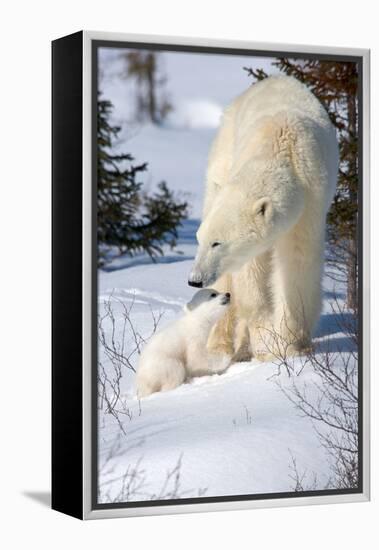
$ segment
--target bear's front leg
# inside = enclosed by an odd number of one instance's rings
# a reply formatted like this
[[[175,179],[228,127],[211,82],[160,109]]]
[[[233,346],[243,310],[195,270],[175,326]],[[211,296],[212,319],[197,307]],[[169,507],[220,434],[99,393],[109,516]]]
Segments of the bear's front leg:
[[[275,307],[273,322],[276,350],[283,356],[306,354],[311,347],[312,332],[319,318],[321,307],[321,282],[323,265],[324,243],[324,228],[322,224],[322,215],[313,212],[313,216],[317,219],[312,220],[312,212],[307,211],[300,221],[276,246],[276,262],[273,281],[273,288],[275,295]],[[317,232],[317,220],[319,225]]]
[[[232,356],[234,351],[233,343],[234,323],[234,319],[233,306],[231,306],[225,315],[213,328],[210,333],[207,343],[207,352],[211,355],[221,355]]]
[[[232,356],[234,351],[233,341],[234,335],[235,310],[232,286],[232,276],[228,274],[220,278],[213,287],[220,292],[232,292],[231,299],[231,304],[226,313],[216,324],[212,329],[208,338],[207,345],[207,350],[210,355],[221,355]]]
[[[226,371],[229,366],[231,365],[232,361],[232,356],[224,353],[222,354],[208,354],[208,366],[209,374],[220,374]]]
[[[285,361],[287,357],[303,354],[310,350],[311,346],[311,342],[309,334],[306,330],[300,316],[293,317],[290,310],[284,307],[282,302],[281,307],[277,306],[272,316],[266,319],[256,320],[250,320],[248,327],[251,348],[254,357],[261,361]]]
[[[248,327],[247,323],[245,319],[236,319],[235,327],[234,344],[234,349],[233,362],[246,362],[251,360],[252,356],[252,350],[251,348]]]
[[[268,331],[264,328],[271,325],[272,321],[272,308],[270,285],[271,274],[272,252],[268,251],[245,265],[238,273],[234,274],[233,281],[232,295],[234,295],[236,311],[235,315],[236,319],[236,325],[234,345],[235,351],[235,361],[249,361],[253,357],[260,355],[267,352],[264,342],[264,336],[268,336]]]

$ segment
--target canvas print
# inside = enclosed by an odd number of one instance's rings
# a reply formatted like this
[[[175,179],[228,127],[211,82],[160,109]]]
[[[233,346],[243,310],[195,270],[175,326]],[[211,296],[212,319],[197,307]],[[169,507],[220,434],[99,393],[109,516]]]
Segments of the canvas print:
[[[242,54],[121,44],[99,45],[96,52],[96,77],[97,317],[95,477],[97,506],[132,506],[139,503],[200,501],[361,491],[360,314],[360,116],[359,67],[356,61],[309,56],[290,57],[263,53]]]

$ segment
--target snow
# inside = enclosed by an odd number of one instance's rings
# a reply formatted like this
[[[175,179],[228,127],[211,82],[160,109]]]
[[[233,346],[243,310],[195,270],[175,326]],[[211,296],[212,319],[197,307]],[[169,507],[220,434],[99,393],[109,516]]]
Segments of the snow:
[[[331,475],[331,467],[310,419],[301,416],[280,388],[290,388],[292,381],[283,369],[278,373],[277,364],[253,362],[233,364],[225,374],[198,378],[170,392],[153,395],[140,401],[136,398],[134,385],[135,373],[125,366],[121,368],[120,393],[117,401],[118,419],[107,413],[104,401],[98,415],[99,502],[118,502],[203,496],[207,497],[292,491],[291,462],[293,456],[306,485],[311,485],[317,475],[317,488],[324,488]],[[124,125],[116,149],[132,153],[136,163],[149,161],[149,170],[145,179],[145,189],[151,189],[163,179],[171,189],[186,195],[191,207],[190,219],[182,225],[176,250],[164,249],[165,254],[154,263],[145,255],[115,257],[98,275],[98,304],[105,339],[126,355],[131,352],[130,365],[137,369],[136,333],[146,340],[153,333],[154,320],[159,320],[158,329],[182,314],[183,305],[194,295],[187,281],[196,249],[195,236],[201,214],[208,151],[216,131],[221,109],[234,97],[245,89],[249,82],[242,68],[246,66],[264,67],[272,72],[269,59],[211,55],[164,53],[162,57],[168,79],[170,100],[176,108],[163,126],[133,124],[130,98],[132,84],[120,77],[122,66],[119,50],[105,49],[100,51],[101,91],[115,106],[113,120]],[[325,276],[323,311],[315,338],[318,354],[331,347],[345,355],[351,351],[351,344],[339,328],[338,315],[329,303],[336,297],[341,305],[345,300],[344,286]],[[110,385],[115,378],[114,366],[100,342],[99,359],[107,377],[109,398],[118,398]],[[317,397],[314,371],[305,367],[296,380]],[[129,311],[130,323],[122,321],[125,308]],[[296,359],[293,367],[300,372],[302,360]],[[107,312],[110,307],[114,316],[114,328]]]
[[[293,382],[283,371],[277,376],[277,364],[253,362],[233,364],[225,374],[198,378],[170,392],[155,394],[138,402],[135,395],[133,371],[125,369],[121,382],[121,400],[129,410],[130,417],[121,417],[125,433],[121,431],[117,421],[103,410],[99,412],[99,480],[101,499],[105,502],[125,499],[120,488],[126,479],[139,478],[138,486],[131,485],[129,501],[172,496],[172,487],[177,481],[175,468],[179,469],[179,484],[175,489],[175,495],[181,497],[234,495],[292,491],[294,486],[290,467],[292,456],[296,458],[297,466],[310,484],[316,474],[319,488],[325,487],[331,473],[324,451],[309,419],[301,417],[279,387],[278,382],[286,390]],[[182,307],[194,292],[186,283],[196,247],[195,239],[189,242],[188,227],[184,227],[178,248],[186,249],[183,257],[172,251],[155,264],[141,256],[133,260],[123,258],[118,260],[120,268],[99,272],[99,314],[104,314],[104,304],[110,300],[116,319],[116,342],[122,340],[122,312],[124,306],[131,307],[130,315],[134,329],[146,338],[152,332],[153,316],[163,315],[159,327],[182,314]],[[324,308],[315,339],[318,351],[322,353],[324,345],[348,354],[352,346],[340,331],[336,314],[329,303],[332,296],[337,295],[342,304],[344,297],[341,285],[336,289],[333,281],[325,276]],[[315,376],[313,370],[305,367],[297,381],[311,389]],[[110,376],[113,368],[100,347],[100,358]],[[133,339],[131,332],[126,330],[126,349],[132,349]],[[136,368],[138,355],[134,354],[131,361]]]
[[[192,100],[190,99],[185,101],[181,101],[176,107],[174,111],[168,115],[168,120],[167,125],[172,127],[185,128],[217,128],[220,124],[222,113],[222,107],[218,104],[207,99],[200,99]]]

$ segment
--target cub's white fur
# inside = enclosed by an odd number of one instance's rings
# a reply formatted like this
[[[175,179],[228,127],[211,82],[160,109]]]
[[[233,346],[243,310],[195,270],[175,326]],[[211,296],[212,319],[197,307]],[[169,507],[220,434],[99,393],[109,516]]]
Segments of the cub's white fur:
[[[178,386],[191,377],[222,372],[229,366],[230,358],[225,356],[219,357],[213,355],[209,358],[206,347],[210,331],[215,324],[227,311],[230,301],[230,294],[221,294],[211,289],[202,292],[208,294],[207,298],[192,306],[196,297],[186,306],[184,315],[153,336],[142,351],[139,362],[136,380],[138,397],[145,397],[154,392],[171,390]]]
[[[198,232],[199,249],[188,282],[194,286],[214,285],[220,291],[230,290],[233,296],[232,307],[228,315],[213,329],[208,345],[209,350],[265,358],[269,352],[278,353],[278,341],[285,343],[287,352],[298,352],[309,346],[313,328],[318,320],[321,306],[321,284],[324,250],[326,214],[335,191],[338,168],[338,148],[335,130],[323,106],[305,86],[292,77],[279,76],[268,78],[252,86],[227,108],[210,154],[207,175],[203,220]],[[273,340],[266,338],[274,333],[278,335]]]

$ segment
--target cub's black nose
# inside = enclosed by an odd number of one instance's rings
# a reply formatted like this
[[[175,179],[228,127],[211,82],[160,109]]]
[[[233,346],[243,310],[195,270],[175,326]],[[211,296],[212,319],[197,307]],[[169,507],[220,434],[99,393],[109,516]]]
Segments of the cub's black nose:
[[[228,292],[224,294],[226,295],[225,296],[228,298],[232,297],[230,296],[232,295]]]
[[[188,280],[189,287],[190,286],[198,288],[202,288],[203,287],[203,283],[198,281],[194,281]]]

